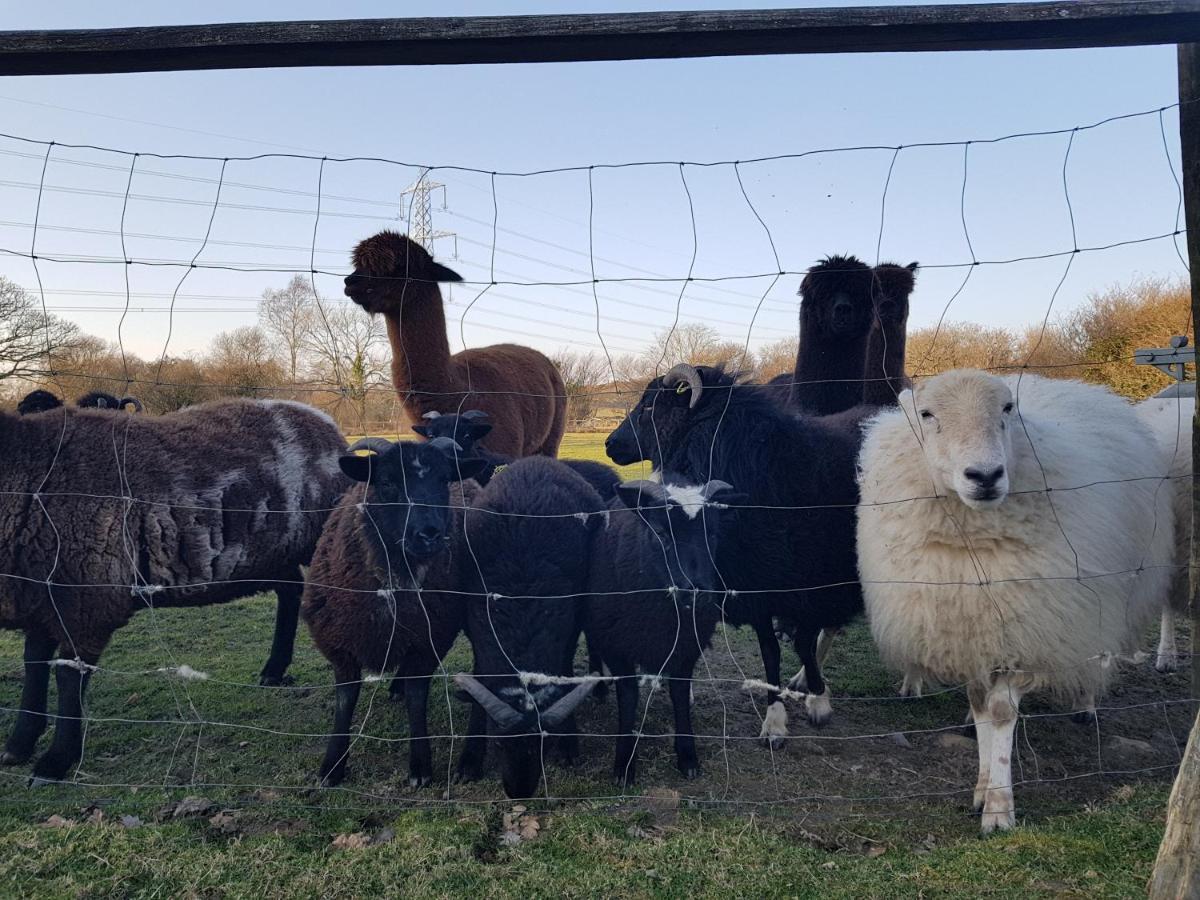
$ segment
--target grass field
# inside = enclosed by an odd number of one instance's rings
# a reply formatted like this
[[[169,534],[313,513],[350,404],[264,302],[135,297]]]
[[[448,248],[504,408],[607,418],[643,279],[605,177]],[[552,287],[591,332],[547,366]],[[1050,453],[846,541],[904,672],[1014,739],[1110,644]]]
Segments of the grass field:
[[[836,710],[833,724],[816,733],[793,707],[788,746],[775,754],[757,745],[756,699],[739,688],[742,675],[760,675],[756,644],[747,634],[719,633],[698,674],[695,717],[704,776],[688,783],[673,768],[669,710],[661,691],[651,695],[643,733],[640,789],[619,796],[609,780],[612,739],[585,737],[582,762],[574,771],[548,766],[548,799],[530,802],[518,822],[495,780],[456,786],[445,777],[462,743],[447,736],[435,742],[435,785],[415,792],[405,787],[406,729],[402,707],[388,701],[385,681],[365,686],[349,777],[340,789],[315,788],[315,771],[332,715],[331,672],[301,627],[290,687],[261,689],[255,683],[270,642],[274,598],[264,595],[220,607],[143,613],[116,635],[91,686],[84,760],[72,783],[30,788],[25,765],[0,771],[0,896],[122,897],[583,896],[1042,897],[1141,897],[1162,829],[1166,793],[1194,707],[1186,701],[1186,678],[1135,666],[1118,684],[1094,726],[1076,726],[1061,709],[1030,702],[1018,737],[1017,796],[1021,829],[980,841],[969,807],[976,752],[957,732],[966,702],[956,690],[918,699],[899,699],[861,624],[836,641],[827,664]],[[0,634],[0,703],[8,727],[19,695],[21,645],[16,634]],[[462,734],[466,709],[436,681],[430,706],[432,734]],[[612,731],[612,698],[585,704],[579,728],[596,736]],[[562,455],[602,459],[601,435],[571,435]],[[185,681],[153,670],[185,663],[210,675],[206,681]],[[469,650],[461,640],[445,663],[447,673],[470,668]],[[537,820],[533,839],[514,841],[514,832]],[[1138,742],[1137,756],[1112,743],[1115,736]]]

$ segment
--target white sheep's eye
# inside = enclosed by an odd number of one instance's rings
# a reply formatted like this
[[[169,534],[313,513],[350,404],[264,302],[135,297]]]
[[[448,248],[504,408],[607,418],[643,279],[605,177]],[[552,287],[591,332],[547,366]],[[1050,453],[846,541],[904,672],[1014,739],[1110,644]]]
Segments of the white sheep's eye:
[[[1005,414],[1012,413],[1014,406],[1012,402],[1004,404],[1003,411]]]
[[[920,417],[927,420],[935,418],[932,412],[926,409],[920,411]]]

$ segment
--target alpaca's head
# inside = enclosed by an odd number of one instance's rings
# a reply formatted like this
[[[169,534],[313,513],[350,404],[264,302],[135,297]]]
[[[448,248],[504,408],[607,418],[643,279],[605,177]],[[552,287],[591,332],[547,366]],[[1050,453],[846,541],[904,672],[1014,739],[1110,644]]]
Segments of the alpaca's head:
[[[355,248],[352,259],[354,272],[345,278],[345,295],[370,313],[398,313],[405,299],[425,300],[431,292],[419,289],[433,283],[462,281],[462,277],[450,269],[435,262],[425,248],[405,235],[386,230],[360,242]]]
[[[925,457],[939,493],[954,491],[967,506],[976,509],[988,509],[1000,505],[1008,495],[1012,462],[1011,430],[1015,422],[1013,394],[1002,379],[977,370],[953,370],[921,381],[901,398],[902,405],[912,414]]]
[[[909,311],[909,298],[915,286],[915,274],[919,263],[913,262],[905,266],[889,263],[880,264],[874,268],[874,296],[875,312],[882,324],[906,323]]]
[[[853,256],[833,255],[819,262],[808,271],[800,286],[802,330],[808,329],[825,339],[851,339],[863,337],[869,332],[875,315],[873,304],[873,269]]]

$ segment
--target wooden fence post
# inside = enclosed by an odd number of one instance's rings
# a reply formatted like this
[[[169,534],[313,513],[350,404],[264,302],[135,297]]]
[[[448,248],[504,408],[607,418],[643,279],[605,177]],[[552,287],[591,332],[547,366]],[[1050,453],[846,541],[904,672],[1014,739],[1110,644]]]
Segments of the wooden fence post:
[[[1168,803],[1166,827],[1149,887],[1149,896],[1154,900],[1200,897],[1200,719],[1198,715],[1191,732],[1183,760]],[[1181,44],[1178,48],[1181,154],[1189,262],[1191,275],[1192,331],[1195,335],[1200,318],[1200,44]],[[1191,573],[1191,621],[1192,625],[1191,696],[1200,699],[1200,579],[1196,577],[1200,569],[1200,541],[1195,540],[1200,526],[1200,487],[1193,477],[1193,539],[1190,557]],[[1200,472],[1200,416],[1193,420],[1193,472]]]

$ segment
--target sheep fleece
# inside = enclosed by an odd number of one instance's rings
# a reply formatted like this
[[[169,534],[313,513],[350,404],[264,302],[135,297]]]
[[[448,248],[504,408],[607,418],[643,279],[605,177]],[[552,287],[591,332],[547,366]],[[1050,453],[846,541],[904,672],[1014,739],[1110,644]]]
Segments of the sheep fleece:
[[[154,606],[202,605],[248,595],[276,580],[295,580],[298,565],[308,562],[327,514],[347,484],[336,462],[345,445],[334,422],[316,409],[286,401],[229,400],[213,402],[162,416],[114,416],[111,411],[60,409],[34,417],[0,416],[0,449],[6,462],[0,481],[0,571],[10,576],[0,583],[0,627],[20,628],[39,624],[63,638],[64,628],[82,652],[99,653],[110,630],[124,624],[136,609]]]
[[[1010,496],[996,509],[978,511],[966,507],[955,495],[935,497],[918,438],[919,424],[911,390],[901,395],[901,409],[881,413],[869,426],[860,457],[861,502],[857,525],[859,564],[871,629],[886,662],[909,675],[950,684],[971,681],[990,683],[994,671],[1019,671],[1028,690],[1047,690],[1069,700],[1102,686],[1113,666],[1101,664],[1104,655],[1127,652],[1161,604],[1169,579],[1173,540],[1171,490],[1162,482],[1170,461],[1140,426],[1132,406],[1098,386],[1026,376],[1005,379],[1017,400],[1021,420],[1013,419]]]

